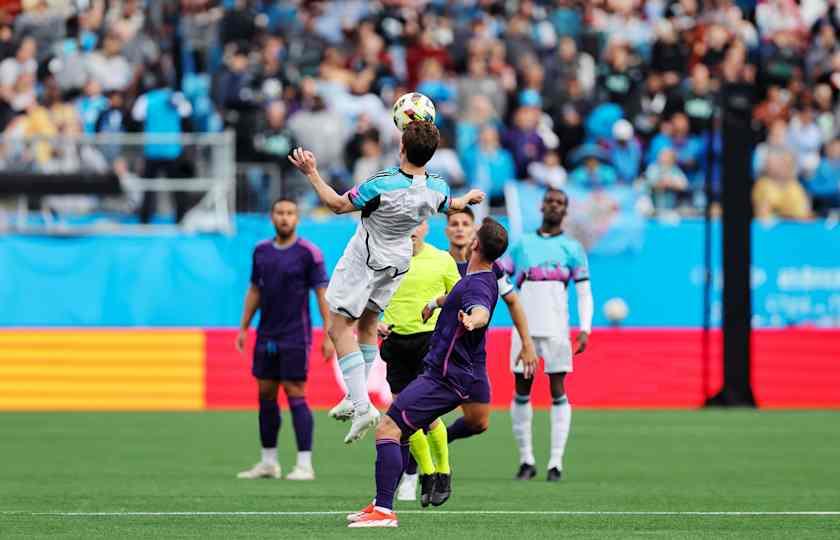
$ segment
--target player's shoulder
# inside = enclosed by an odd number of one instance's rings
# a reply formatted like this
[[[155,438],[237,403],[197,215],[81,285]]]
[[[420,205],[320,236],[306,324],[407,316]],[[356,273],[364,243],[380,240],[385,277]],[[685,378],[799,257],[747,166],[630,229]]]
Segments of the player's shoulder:
[[[389,178],[401,175],[398,167],[388,167],[374,173],[363,182],[363,184],[371,182],[375,182],[380,180]]]
[[[258,242],[254,247],[253,251],[256,255],[256,253],[264,252],[272,248],[272,246],[274,241],[274,238],[265,239]]]
[[[320,263],[324,261],[323,254],[320,248],[310,241],[303,238],[299,238],[297,244],[301,248],[312,257],[314,263]]]
[[[450,191],[449,185],[444,178],[440,175],[433,173],[427,173],[427,185],[431,190],[436,191],[445,195],[448,195]]]

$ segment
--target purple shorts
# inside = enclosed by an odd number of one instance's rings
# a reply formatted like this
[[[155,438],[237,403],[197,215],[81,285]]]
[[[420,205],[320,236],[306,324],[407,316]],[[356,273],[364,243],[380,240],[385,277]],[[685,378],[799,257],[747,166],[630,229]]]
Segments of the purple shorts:
[[[284,348],[274,341],[258,337],[253,354],[252,375],[258,379],[264,379],[290,381],[307,381],[308,363],[309,350],[305,348]]]
[[[465,402],[465,397],[441,379],[431,376],[427,373],[423,373],[401,391],[387,412],[388,416],[400,427],[403,435],[407,436],[420,429],[427,429],[436,419],[453,410]]]
[[[491,388],[485,365],[483,365],[474,367],[476,377],[470,388],[470,390],[467,402],[476,403],[489,404],[491,397]]]

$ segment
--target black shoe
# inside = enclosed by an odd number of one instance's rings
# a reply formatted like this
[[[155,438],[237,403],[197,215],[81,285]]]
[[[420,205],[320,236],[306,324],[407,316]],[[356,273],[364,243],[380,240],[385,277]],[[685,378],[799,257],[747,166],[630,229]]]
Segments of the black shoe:
[[[562,471],[556,467],[548,470],[547,475],[547,481],[552,482],[556,482],[561,480],[562,476]]]
[[[431,499],[431,504],[436,507],[444,504],[451,496],[451,474],[446,474],[438,473]]]
[[[535,477],[537,473],[536,468],[532,465],[526,463],[522,463],[518,472],[515,477],[515,479],[520,480],[529,480]]]
[[[432,497],[436,482],[436,474],[426,475],[421,474],[419,478],[421,487],[421,493],[420,500],[422,508],[428,507],[432,500]]]

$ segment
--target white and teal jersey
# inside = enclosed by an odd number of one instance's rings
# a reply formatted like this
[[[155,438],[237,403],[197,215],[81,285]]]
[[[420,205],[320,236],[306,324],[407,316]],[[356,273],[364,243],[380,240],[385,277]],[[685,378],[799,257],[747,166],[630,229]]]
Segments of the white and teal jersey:
[[[545,337],[569,334],[567,287],[570,281],[581,282],[589,279],[588,261],[583,247],[578,241],[563,234],[549,236],[538,233],[526,233],[510,251],[508,270],[515,278],[527,317],[529,329],[532,335]]]
[[[394,269],[395,276],[407,272],[412,255],[412,247],[410,236],[413,230],[431,215],[448,210],[450,202],[450,192],[448,184],[439,176],[432,174],[412,176],[395,166],[377,173],[348,192],[348,196],[355,207],[362,211],[362,218],[354,236],[344,251],[353,250],[364,258],[368,267],[374,270]]]

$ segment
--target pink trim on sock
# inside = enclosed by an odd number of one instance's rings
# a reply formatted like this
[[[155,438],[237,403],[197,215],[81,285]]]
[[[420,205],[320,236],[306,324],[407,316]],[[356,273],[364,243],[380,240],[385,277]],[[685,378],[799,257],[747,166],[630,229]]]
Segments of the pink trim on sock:
[[[420,429],[415,426],[409,421],[405,411],[401,411],[401,417],[404,422],[411,428],[416,431],[416,430]]]
[[[391,443],[399,445],[400,441],[390,438],[379,438],[381,439],[377,439],[375,444],[378,446],[378,445],[387,444],[391,444]]]

